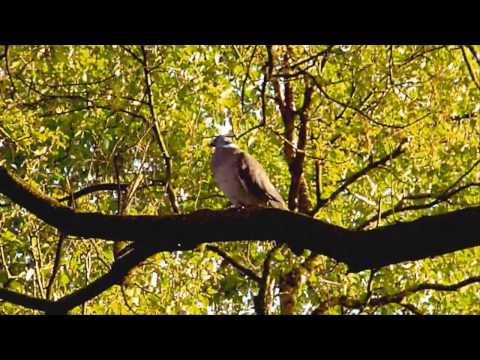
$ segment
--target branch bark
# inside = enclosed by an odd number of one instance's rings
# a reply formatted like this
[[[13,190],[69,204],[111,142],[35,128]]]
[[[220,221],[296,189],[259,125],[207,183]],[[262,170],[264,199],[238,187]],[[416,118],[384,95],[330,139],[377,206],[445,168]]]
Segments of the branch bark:
[[[278,78],[271,79],[275,95],[275,101],[278,105],[284,126],[284,154],[288,165],[291,176],[291,183],[288,198],[288,206],[290,210],[294,210],[298,208],[302,213],[307,213],[310,206],[308,195],[307,183],[303,174],[303,163],[305,156],[305,144],[307,133],[307,111],[310,105],[313,88],[307,82],[305,86],[303,107],[298,111],[295,110],[293,92],[288,79],[285,79],[283,86],[283,92]],[[271,45],[267,47],[268,64],[269,72],[273,71],[274,63],[274,59]],[[301,126],[298,141],[294,141],[295,135],[295,114],[299,114]],[[288,60],[284,56],[283,63],[284,68],[288,68]]]
[[[252,240],[267,241],[274,239],[279,243],[285,243],[292,247],[309,249],[318,254],[322,254],[347,264],[352,273],[406,261],[418,260],[480,245],[480,237],[476,231],[480,212],[480,207],[474,207],[434,216],[424,217],[408,223],[399,223],[367,231],[352,231],[296,213],[272,208],[231,209],[218,211],[202,210],[190,214],[159,216],[118,216],[95,213],[81,213],[62,205],[57,201],[47,197],[32,189],[21,180],[10,174],[4,167],[0,167],[0,192],[64,234],[87,238],[98,238],[106,240],[134,242],[127,253],[116,261],[111,271],[82,289],[55,302],[31,297],[0,289],[0,298],[21,305],[51,313],[64,313],[101,293],[115,284],[127,274],[129,270],[157,252],[190,250],[203,243]],[[435,290],[449,290],[449,287],[436,287]]]
[[[301,214],[271,208],[233,209],[216,211],[212,210],[200,210],[189,214],[158,216],[125,216],[105,215],[98,213],[81,213],[64,206],[32,189],[22,181],[11,175],[4,167],[0,167],[0,192],[44,221],[66,235],[115,241],[133,241],[138,246],[157,251],[181,251],[190,250],[203,243],[252,240],[267,241],[274,239],[291,247],[308,249],[335,259],[348,265],[352,273],[406,261],[417,260],[480,245],[480,236],[475,235],[480,214],[480,207],[474,207],[434,216],[424,217],[408,223],[399,223],[365,231],[353,231],[320,221]]]

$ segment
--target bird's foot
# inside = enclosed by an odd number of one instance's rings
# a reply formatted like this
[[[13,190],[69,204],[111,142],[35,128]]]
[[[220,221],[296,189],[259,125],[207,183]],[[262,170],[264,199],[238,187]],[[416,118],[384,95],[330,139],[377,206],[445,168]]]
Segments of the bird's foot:
[[[232,205],[228,208],[230,209],[239,211],[243,210],[247,208],[248,207],[242,204],[238,205]]]

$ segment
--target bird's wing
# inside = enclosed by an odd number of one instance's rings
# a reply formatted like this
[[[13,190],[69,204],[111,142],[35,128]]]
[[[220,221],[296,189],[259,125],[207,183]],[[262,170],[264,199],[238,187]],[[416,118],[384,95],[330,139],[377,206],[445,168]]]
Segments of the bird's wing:
[[[242,152],[239,156],[238,163],[238,173],[240,181],[245,190],[262,201],[270,203],[272,206],[280,208],[286,208],[286,204],[279,193],[271,183],[264,169],[260,163],[250,155]]]

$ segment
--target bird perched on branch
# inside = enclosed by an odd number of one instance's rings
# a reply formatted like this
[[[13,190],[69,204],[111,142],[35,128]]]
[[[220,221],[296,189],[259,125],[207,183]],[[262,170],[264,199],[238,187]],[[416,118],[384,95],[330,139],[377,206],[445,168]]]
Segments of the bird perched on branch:
[[[254,158],[241,150],[226,137],[221,135],[216,137],[210,144],[215,148],[211,162],[212,171],[216,182],[218,186],[235,207],[272,207],[282,209],[287,209],[285,202],[270,181],[262,165]]]

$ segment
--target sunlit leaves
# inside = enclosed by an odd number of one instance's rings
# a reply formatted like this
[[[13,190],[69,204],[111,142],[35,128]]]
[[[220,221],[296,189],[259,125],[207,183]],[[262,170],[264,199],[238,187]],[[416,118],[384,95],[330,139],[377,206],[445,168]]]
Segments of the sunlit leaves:
[[[321,197],[328,197],[351,175],[391,152],[403,139],[409,139],[406,153],[356,181],[317,214],[318,218],[350,229],[375,216],[369,228],[479,204],[480,186],[471,186],[431,208],[396,213],[383,219],[377,215],[398,205],[426,205],[454,184],[479,157],[480,135],[478,124],[480,90],[474,85],[459,46],[391,46],[339,45],[331,47],[326,58],[319,55],[328,46],[304,46],[274,46],[275,65],[273,71],[284,87],[287,76],[296,111],[302,107],[305,81],[301,71],[307,71],[316,82],[310,109],[304,173],[313,203],[315,199],[315,161],[321,163]],[[0,66],[1,161],[46,194],[59,198],[93,184],[134,182],[140,172],[144,177],[125,214],[168,214],[172,210],[162,182],[167,177],[162,154],[152,132],[153,121],[144,75],[142,47],[138,46],[9,46],[8,53],[9,74],[3,60]],[[271,82],[265,88],[265,115],[262,108],[261,90],[268,61],[265,46],[148,46],[144,47],[149,65],[153,111],[172,161],[172,178],[181,213],[203,208],[222,208],[229,204],[212,182],[209,165],[210,150],[207,145],[211,136],[229,131],[237,136],[259,125],[236,142],[262,163],[279,191],[286,197],[290,182],[288,167],[283,154],[284,128]],[[115,286],[73,313],[189,313],[253,313],[253,298],[259,287],[213,253],[201,248],[181,254],[160,254],[142,264],[123,291]],[[12,205],[0,208],[2,258],[0,269],[0,283],[16,291],[39,296],[51,273],[59,234],[18,207]],[[380,269],[371,285],[374,296],[392,294],[421,282],[451,283],[476,274],[478,253],[477,249]],[[107,272],[113,260],[112,243],[94,240],[86,242],[70,239],[65,245],[52,295],[56,299],[80,288]],[[322,301],[341,296],[363,299],[371,272],[346,275],[345,267],[327,262],[309,275],[299,293],[296,311],[307,313]],[[409,295],[407,301],[426,313],[478,313],[478,284],[448,295],[433,291]],[[271,244],[248,243],[223,244],[222,248],[251,270],[260,273]],[[74,201],[78,210],[118,214],[119,197],[116,191],[89,194]],[[272,273],[276,280],[306,260],[282,249],[273,256]],[[376,309],[366,307],[365,312],[382,313],[408,312],[399,305],[392,304]],[[461,179],[457,186],[480,181],[478,167]],[[479,64],[467,48],[467,58],[478,75]],[[16,313],[19,308],[2,302],[1,312]],[[336,305],[326,313],[355,312]],[[292,69],[288,70],[280,61],[287,57]],[[272,312],[280,312],[277,301]]]

